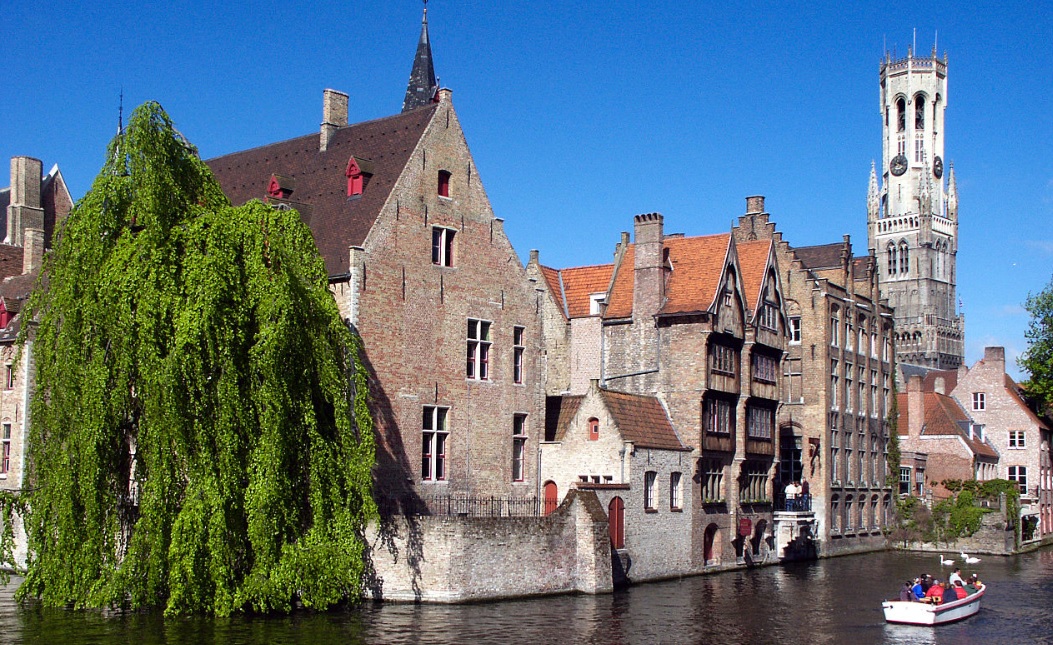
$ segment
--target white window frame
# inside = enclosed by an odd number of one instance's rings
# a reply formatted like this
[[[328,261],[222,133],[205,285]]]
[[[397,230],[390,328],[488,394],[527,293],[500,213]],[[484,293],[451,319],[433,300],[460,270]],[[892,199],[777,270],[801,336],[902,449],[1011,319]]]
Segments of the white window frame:
[[[434,266],[454,267],[455,251],[456,229],[439,226],[432,226],[432,262]]]
[[[801,344],[801,316],[793,316],[788,319],[789,335],[789,343],[795,345]]]
[[[672,472],[670,475],[670,509],[676,511],[682,510],[683,506],[683,498],[682,475],[680,472]]]
[[[450,408],[445,406],[424,406],[422,417],[422,464],[421,477],[422,481],[438,482],[447,480],[446,455],[446,446],[449,434],[448,421]]]
[[[1026,449],[1026,430],[1008,430],[1008,449]]]
[[[644,507],[645,511],[657,511],[656,498],[656,491],[657,471],[646,471],[644,479]]]
[[[513,326],[513,384],[524,384],[525,327],[522,326]]]
[[[985,392],[972,392],[972,410],[977,411],[986,411],[986,399]]]
[[[512,482],[521,482],[525,481],[526,469],[526,446],[528,438],[526,427],[527,415],[522,413],[517,413],[513,415],[512,450]]]
[[[481,319],[468,318],[466,343],[467,351],[466,376],[467,380],[486,381],[490,380],[490,371],[489,358],[492,347],[491,334],[493,322]]]

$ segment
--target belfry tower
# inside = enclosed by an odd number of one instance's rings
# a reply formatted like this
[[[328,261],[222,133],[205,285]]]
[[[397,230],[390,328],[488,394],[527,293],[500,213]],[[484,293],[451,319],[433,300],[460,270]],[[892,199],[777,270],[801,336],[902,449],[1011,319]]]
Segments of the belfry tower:
[[[955,369],[964,361],[964,317],[956,311],[956,254],[958,246],[958,206],[953,164],[948,167],[946,186],[944,162],[945,113],[947,102],[947,59],[939,60],[934,46],[930,57],[917,57],[911,49],[905,58],[893,59],[887,52],[880,66],[880,106],[883,123],[883,149],[880,187],[876,170],[872,164],[867,201],[869,247],[878,257],[880,294],[894,308],[896,359],[900,365],[913,365],[933,369]]]

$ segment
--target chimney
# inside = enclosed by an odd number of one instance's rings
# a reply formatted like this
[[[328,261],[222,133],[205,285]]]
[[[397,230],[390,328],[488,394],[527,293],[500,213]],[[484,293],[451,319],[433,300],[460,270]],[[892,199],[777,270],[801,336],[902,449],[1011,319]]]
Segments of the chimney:
[[[919,436],[925,420],[924,405],[924,393],[922,387],[922,376],[914,375],[909,378],[907,385],[908,412],[909,434],[913,437]]]
[[[349,96],[345,93],[330,89],[325,89],[323,93],[323,120],[321,125],[320,142],[320,151],[326,151],[329,143],[338,129],[348,125],[348,112]]]
[[[529,252],[529,259],[528,264],[535,265],[539,265],[539,250],[535,249],[531,249]]]
[[[751,196],[746,197],[746,215],[764,213],[765,203],[765,197],[761,195]]]
[[[44,213],[41,202],[42,161],[28,157],[12,157],[11,162],[11,186],[10,201],[7,212],[7,245],[23,246],[24,230],[28,228],[44,229]]]
[[[984,356],[984,364],[992,367],[1000,373],[1005,373],[1005,352],[1004,347],[995,346],[993,347],[985,347]]]
[[[634,316],[643,317],[655,316],[662,304],[664,295],[664,274],[662,266],[663,230],[663,216],[657,212],[634,216],[634,234],[635,240],[633,310]]]
[[[24,230],[23,274],[32,274],[36,273],[40,270],[42,263],[44,248],[44,233],[43,229],[37,228],[28,228]]]
[[[943,376],[938,376],[934,378],[934,391],[941,395],[945,395],[945,380]]]

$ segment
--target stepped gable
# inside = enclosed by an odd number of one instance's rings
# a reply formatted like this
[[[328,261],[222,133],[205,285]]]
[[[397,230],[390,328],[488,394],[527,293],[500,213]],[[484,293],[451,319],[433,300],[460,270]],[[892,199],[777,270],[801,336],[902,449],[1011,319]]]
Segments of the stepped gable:
[[[268,183],[273,174],[295,179],[295,189],[289,196],[288,203],[310,206],[300,209],[301,218],[309,225],[330,276],[349,273],[349,247],[362,245],[435,112],[436,103],[397,115],[338,128],[324,152],[320,151],[318,133],[206,160],[232,204],[241,205],[253,199],[265,200]],[[362,195],[348,198],[346,168],[351,156],[372,161],[373,173]]]
[[[601,389],[600,393],[623,439],[635,443],[637,447],[667,450],[690,451],[683,444],[675,431],[661,402],[654,396],[637,395]]]
[[[746,307],[755,312],[758,310],[760,304],[761,288],[764,282],[772,248],[771,240],[757,240],[738,243],[737,252],[741,274]]]

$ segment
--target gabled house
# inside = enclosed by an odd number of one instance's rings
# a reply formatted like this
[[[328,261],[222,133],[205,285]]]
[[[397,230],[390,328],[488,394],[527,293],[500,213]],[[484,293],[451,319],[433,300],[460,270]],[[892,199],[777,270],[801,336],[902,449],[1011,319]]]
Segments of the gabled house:
[[[945,394],[945,382],[938,376],[934,377],[932,389],[925,388],[925,380],[916,375],[907,382],[907,392],[898,394],[898,429],[901,453],[900,481],[913,482],[912,494],[923,496],[930,494],[936,499],[947,498],[952,493],[941,483],[947,480],[972,480],[983,481],[997,478],[999,451],[995,448],[985,427],[967,412],[954,397]],[[915,466],[918,455],[925,455],[925,470],[923,479],[919,477]]]
[[[957,382],[951,393],[976,422],[984,426],[986,435],[1001,457],[997,466],[997,476],[1017,483],[1020,488],[1024,539],[1038,539],[1053,533],[1053,491],[1050,486],[1053,476],[1050,465],[1051,428],[1047,422],[1036,415],[1029,405],[1023,391],[1005,371],[1005,353],[1003,347],[986,347],[983,358],[970,367],[960,366],[956,375]]]
[[[600,387],[594,379],[584,394],[549,398],[554,407],[547,419],[552,440],[543,443],[538,456],[547,509],[554,509],[560,497],[573,489],[594,491],[607,511],[609,536],[627,578],[638,581],[682,575],[691,558],[691,520],[697,501],[691,493],[693,462],[690,449],[680,439],[662,403],[657,397],[620,392]]]
[[[491,207],[453,105],[451,90],[436,87],[425,17],[401,114],[350,125],[348,95],[331,89],[323,93],[323,120],[320,132],[208,160],[226,195],[236,204],[257,198],[281,208],[295,208],[312,232],[327,267],[331,290],[344,317],[363,339],[378,439],[375,494],[384,509],[418,509],[434,499],[453,495],[469,499],[480,496],[528,497],[538,494],[534,454],[543,429],[543,376],[539,359],[540,327],[536,311],[538,295]]]

